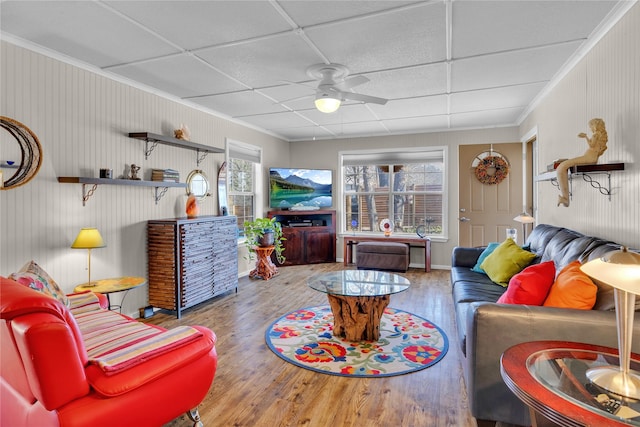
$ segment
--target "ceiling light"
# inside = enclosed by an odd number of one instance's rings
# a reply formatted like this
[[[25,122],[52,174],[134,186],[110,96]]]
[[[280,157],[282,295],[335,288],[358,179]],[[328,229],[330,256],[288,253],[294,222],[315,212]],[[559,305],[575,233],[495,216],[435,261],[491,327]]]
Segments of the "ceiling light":
[[[315,105],[318,110],[324,113],[332,113],[339,109],[342,100],[331,97],[329,94],[323,93],[317,95],[315,102]]]

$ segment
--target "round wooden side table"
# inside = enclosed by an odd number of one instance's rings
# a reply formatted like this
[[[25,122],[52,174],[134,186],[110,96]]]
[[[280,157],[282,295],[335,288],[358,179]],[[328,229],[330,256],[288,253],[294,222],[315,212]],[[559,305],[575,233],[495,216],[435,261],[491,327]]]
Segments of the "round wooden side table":
[[[129,276],[115,278],[103,279],[91,282],[91,284],[85,283],[76,286],[74,290],[76,292],[84,292],[89,290],[96,293],[106,294],[110,310],[116,308],[121,311],[123,302],[129,290],[143,285],[147,283],[147,280],[143,277]],[[123,297],[119,305],[111,305],[110,298],[111,293],[123,292],[127,291]]]
[[[271,259],[271,255],[275,249],[275,246],[269,246],[265,247],[254,247],[257,258],[256,264],[256,268],[249,273],[249,277],[254,278],[261,278],[264,280],[268,280],[278,274],[278,269],[273,263]]]

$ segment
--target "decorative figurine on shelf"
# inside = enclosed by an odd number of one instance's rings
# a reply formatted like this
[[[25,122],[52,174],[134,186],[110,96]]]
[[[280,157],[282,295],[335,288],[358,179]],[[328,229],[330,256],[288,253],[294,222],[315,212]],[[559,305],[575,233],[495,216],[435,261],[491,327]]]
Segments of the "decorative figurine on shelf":
[[[175,130],[174,129],[174,134],[175,138],[183,140],[190,140],[190,132],[187,126],[183,124],[181,124],[180,128]]]
[[[387,219],[383,219],[380,223],[380,229],[384,232],[384,236],[386,237],[390,237],[392,233],[394,228],[394,224],[392,220],[385,218]]]
[[[558,206],[563,205],[568,208],[569,204],[568,171],[571,167],[578,165],[591,164],[597,163],[599,157],[606,151],[608,139],[604,121],[599,118],[594,118],[589,121],[589,126],[592,133],[591,139],[584,133],[580,133],[576,136],[580,138],[585,138],[589,146],[587,150],[582,156],[566,160],[560,163],[556,169],[559,186],[561,193],[558,198]]]
[[[186,206],[186,213],[188,218],[195,218],[198,216],[199,212],[199,208],[197,199],[194,195],[190,195],[187,199]]]
[[[141,178],[136,174],[139,172],[140,168],[140,166],[136,166],[135,164],[131,164],[131,169],[130,167],[131,174],[129,178],[131,180],[141,180]]]

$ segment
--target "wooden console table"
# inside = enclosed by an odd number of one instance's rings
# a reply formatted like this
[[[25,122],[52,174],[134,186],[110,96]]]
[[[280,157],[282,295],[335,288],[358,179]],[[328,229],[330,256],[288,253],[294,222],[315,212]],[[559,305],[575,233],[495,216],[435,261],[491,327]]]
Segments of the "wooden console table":
[[[344,265],[346,266],[353,263],[353,254],[352,247],[359,242],[371,241],[376,242],[389,242],[404,243],[412,247],[419,247],[424,249],[425,272],[431,272],[431,242],[429,238],[409,237],[401,237],[367,236],[344,236],[343,239],[344,245],[344,249],[343,253],[344,257]]]

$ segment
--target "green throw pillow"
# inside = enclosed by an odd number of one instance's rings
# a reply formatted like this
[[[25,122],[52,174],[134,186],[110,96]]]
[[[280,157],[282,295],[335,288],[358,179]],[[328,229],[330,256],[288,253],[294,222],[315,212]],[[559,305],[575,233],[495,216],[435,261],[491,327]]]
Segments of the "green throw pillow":
[[[481,267],[493,282],[497,283],[505,287],[507,286],[511,277],[520,272],[532,262],[536,255],[523,249],[516,244],[512,239],[508,238],[502,243],[482,262]]]

